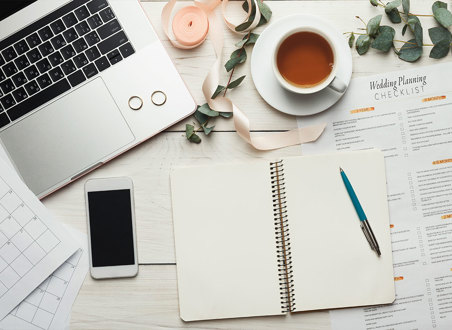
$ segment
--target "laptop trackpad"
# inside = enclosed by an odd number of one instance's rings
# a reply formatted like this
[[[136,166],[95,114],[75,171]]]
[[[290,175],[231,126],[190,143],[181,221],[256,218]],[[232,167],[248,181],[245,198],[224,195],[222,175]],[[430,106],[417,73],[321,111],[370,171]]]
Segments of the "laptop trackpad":
[[[35,194],[39,194],[75,175],[97,163],[127,144],[133,141],[134,137],[115,102],[101,78],[97,78],[93,81],[31,115],[10,128],[0,133],[0,137],[25,182]]]

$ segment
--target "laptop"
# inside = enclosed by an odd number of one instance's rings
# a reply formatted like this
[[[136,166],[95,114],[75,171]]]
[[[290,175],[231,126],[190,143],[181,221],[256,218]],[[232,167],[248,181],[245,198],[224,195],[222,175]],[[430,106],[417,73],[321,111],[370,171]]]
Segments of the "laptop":
[[[196,104],[159,40],[138,0],[15,0],[0,2],[0,142],[13,166],[31,190],[41,198],[78,178],[193,113],[196,108]]]

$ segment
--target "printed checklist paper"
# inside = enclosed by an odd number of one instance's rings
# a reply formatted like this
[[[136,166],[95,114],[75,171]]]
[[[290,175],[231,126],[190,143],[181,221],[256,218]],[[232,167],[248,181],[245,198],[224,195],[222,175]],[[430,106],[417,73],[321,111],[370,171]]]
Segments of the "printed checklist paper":
[[[72,230],[71,233],[83,247],[79,249],[52,274],[7,316],[0,323],[0,328],[27,329],[35,330],[42,329],[64,329],[70,316],[71,309],[86,275],[88,270],[87,238],[85,234]]]
[[[20,179],[11,167],[0,158],[0,319],[2,319],[9,313],[61,265],[76,252],[79,246],[67,230],[53,220],[51,216],[42,204]]]
[[[452,71],[452,62],[432,66],[353,79],[347,93],[341,101],[329,110],[312,118],[299,118],[299,125],[309,125],[321,122],[327,122],[326,130],[316,143],[303,145],[303,154],[310,154],[346,150],[361,150],[375,147],[384,151],[387,177],[388,200],[390,215],[396,300],[392,305],[330,311],[332,328],[336,330],[357,328],[366,330],[395,328],[400,329],[452,329],[452,189],[452,93],[445,84]],[[379,219],[369,219],[371,224]]]

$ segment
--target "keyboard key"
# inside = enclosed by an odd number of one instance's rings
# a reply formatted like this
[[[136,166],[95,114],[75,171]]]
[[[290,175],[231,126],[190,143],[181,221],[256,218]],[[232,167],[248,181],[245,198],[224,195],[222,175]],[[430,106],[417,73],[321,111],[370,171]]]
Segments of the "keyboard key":
[[[91,29],[95,29],[102,25],[103,23],[100,17],[97,14],[87,19],[87,21]]]
[[[104,22],[107,22],[112,19],[116,17],[115,16],[111,8],[109,7],[101,11],[99,14]]]
[[[105,8],[106,7],[108,7],[108,3],[104,0],[93,0],[87,4],[89,11],[93,14]]]
[[[42,91],[29,98],[23,102],[12,108],[8,112],[9,116],[13,121],[21,117],[31,111],[51,100],[58,96],[67,91],[71,88],[67,80],[63,79],[53,85],[52,88],[49,88]]]
[[[53,82],[55,82],[63,78],[64,76],[62,70],[58,67],[53,69],[49,72],[49,74]]]
[[[46,72],[50,70],[52,67],[48,59],[46,58],[43,59],[36,63],[36,67],[37,67],[41,74]]]
[[[102,40],[117,32],[121,30],[121,27],[117,20],[115,19],[104,25],[98,28],[97,32]]]
[[[66,29],[66,28],[61,19],[59,19],[54,22],[50,24],[50,26],[55,35],[60,33]]]
[[[11,62],[3,66],[3,70],[6,76],[9,77],[13,75],[19,71],[14,63],[15,62]]]
[[[51,30],[49,26],[45,26],[45,27],[38,31],[38,33],[42,41],[45,41],[49,39],[54,35]]]
[[[23,55],[19,57],[14,61],[18,69],[18,70],[22,70],[31,64],[25,55]]]
[[[6,75],[4,73],[2,69],[0,69],[0,82],[6,79]]]
[[[88,47],[88,46],[83,38],[80,38],[75,41],[74,40],[73,44],[72,44],[76,52],[79,53],[87,49]]]
[[[16,87],[20,87],[21,86],[27,82],[27,80],[23,72],[19,72],[11,78],[14,83]]]
[[[8,117],[5,113],[1,113],[3,114],[0,114],[0,127],[3,127],[10,123],[10,121]]]
[[[83,36],[84,35],[90,31],[92,31],[91,30],[88,25],[85,21],[83,21],[75,26],[75,28],[79,36]]]
[[[43,89],[47,87],[52,83],[50,78],[48,74],[44,74],[42,75],[36,79],[41,89]]]
[[[90,62],[91,62],[100,57],[100,54],[97,48],[97,47],[93,46],[95,47],[89,48],[86,52],[85,50],[85,54]]]
[[[101,72],[111,66],[109,62],[105,56],[103,56],[95,62],[96,65],[99,71]]]
[[[18,55],[19,55],[23,54],[29,50],[29,48],[25,40],[20,40],[22,41],[17,42],[14,46],[15,49]]]
[[[66,75],[68,75],[75,71],[77,69],[72,61],[73,60],[69,60],[67,61],[61,65],[61,68]]]
[[[6,63],[2,56],[0,54],[0,66],[4,65]]]
[[[16,104],[15,100],[14,99],[11,94],[9,94],[4,97],[0,99],[0,101],[2,104],[4,109],[8,109]]]
[[[25,88],[27,92],[30,96],[40,91],[40,89],[36,81],[34,81],[27,83],[25,86]]]
[[[2,51],[2,54],[6,62],[10,61],[15,58],[17,57],[17,53],[15,51],[12,46]]]
[[[127,43],[119,48],[120,51],[123,57],[125,58],[131,55],[135,52],[131,44],[129,43]]]
[[[36,67],[36,66],[33,65],[25,69],[24,72],[28,80],[32,80],[37,77],[39,76],[39,72]]]
[[[67,43],[71,43],[72,42],[78,38],[78,36],[74,28],[70,28],[70,29],[63,32],[63,35]]]
[[[80,6],[82,7],[78,8],[74,11],[76,16],[77,17],[79,21],[81,21],[85,19],[90,16],[90,15],[86,7],[84,6]]]
[[[64,23],[65,23],[66,27],[68,28],[76,24],[78,21],[74,14],[72,12],[66,15],[62,18]]]
[[[73,58],[73,60],[78,69],[88,64],[88,60],[86,56],[82,53]]]
[[[16,90],[12,93],[17,103],[18,103],[28,98],[28,96],[24,88],[22,87]]]
[[[46,41],[46,42],[38,47],[41,52],[42,56],[45,57],[54,52],[54,49],[49,41]]]
[[[15,87],[11,79],[8,79],[0,83],[0,87],[5,95],[14,90],[15,88]]]
[[[114,35],[104,40],[98,44],[99,51],[103,54],[105,54],[109,52],[123,44],[127,42],[128,40],[124,32],[120,31]]]
[[[73,45],[67,45],[67,46],[61,49],[61,53],[64,59],[66,60],[71,58],[77,54],[72,46]]]
[[[4,110],[2,105],[0,101],[0,112],[3,112]],[[3,95],[1,94],[1,90],[0,93],[0,99]]]
[[[91,46],[99,42],[100,40],[100,39],[96,32],[94,31],[91,32],[85,35],[85,39],[88,45]]]
[[[90,64],[84,67],[83,70],[84,73],[88,79],[94,76],[98,73],[98,71],[93,63],[90,63]]]
[[[51,54],[48,58],[53,67],[57,66],[63,62],[64,61],[60,53],[58,52],[54,52],[56,53]]]
[[[114,50],[108,54],[107,53],[107,57],[112,65],[116,64],[117,63],[122,60],[122,57],[118,50]]]
[[[62,35],[59,35],[55,37],[51,40],[51,42],[55,50],[57,50],[66,45],[66,41],[64,39]]]
[[[33,33],[33,34],[27,37],[26,40],[31,49],[32,48],[40,44],[42,42],[37,34],[38,33]]]
[[[31,50],[27,53],[27,56],[30,62],[33,63],[34,63],[42,58],[42,57],[38,49],[36,48]]]
[[[86,80],[86,79],[82,71],[83,70],[79,70],[77,71],[69,76],[68,75],[68,79],[73,88],[74,87]]]

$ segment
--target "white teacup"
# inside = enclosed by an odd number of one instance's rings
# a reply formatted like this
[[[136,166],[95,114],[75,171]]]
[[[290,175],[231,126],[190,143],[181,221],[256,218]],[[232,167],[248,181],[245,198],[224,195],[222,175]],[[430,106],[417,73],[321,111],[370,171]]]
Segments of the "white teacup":
[[[289,31],[280,38],[273,52],[273,72],[280,85],[289,91],[300,94],[310,94],[318,92],[326,88],[330,88],[339,93],[344,93],[347,87],[345,83],[337,77],[338,61],[335,43],[330,39],[326,33],[316,28],[306,26],[304,27],[298,27]],[[290,36],[299,32],[311,32],[319,35],[327,41],[333,53],[334,60],[332,69],[328,77],[322,80],[322,81],[315,85],[307,87],[298,86],[291,83],[282,76],[278,68],[277,61],[277,57],[281,44]]]

